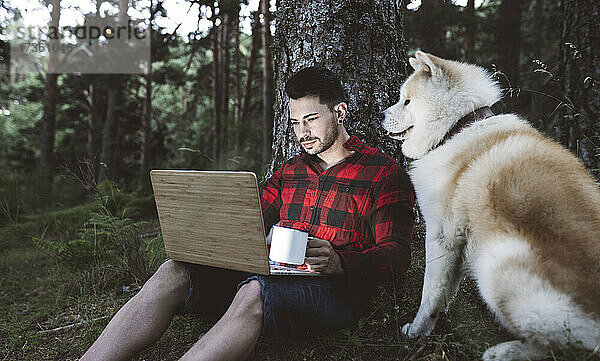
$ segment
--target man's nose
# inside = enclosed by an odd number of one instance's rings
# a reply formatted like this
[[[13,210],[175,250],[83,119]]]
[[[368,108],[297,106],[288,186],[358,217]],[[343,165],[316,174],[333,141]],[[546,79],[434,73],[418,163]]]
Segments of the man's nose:
[[[298,132],[301,137],[306,135],[310,135],[310,127],[304,122],[300,122],[298,126]]]

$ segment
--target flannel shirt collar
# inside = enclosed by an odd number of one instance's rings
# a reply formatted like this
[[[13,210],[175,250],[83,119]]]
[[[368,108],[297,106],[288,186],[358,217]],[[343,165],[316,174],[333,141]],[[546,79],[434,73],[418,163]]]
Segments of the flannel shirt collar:
[[[366,146],[359,138],[354,135],[352,135],[343,145],[346,150],[351,151],[363,152],[366,148]]]

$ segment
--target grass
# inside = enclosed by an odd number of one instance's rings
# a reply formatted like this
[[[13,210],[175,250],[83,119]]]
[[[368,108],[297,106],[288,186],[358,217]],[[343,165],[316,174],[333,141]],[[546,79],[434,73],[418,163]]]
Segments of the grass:
[[[114,314],[142,285],[118,263],[77,270],[61,265],[35,246],[31,238],[46,230],[65,233],[70,229],[77,229],[95,206],[88,205],[22,218],[24,222],[0,228],[0,302],[3,306],[0,313],[0,360],[76,360],[91,345]],[[424,265],[424,244],[422,227],[417,227],[413,253],[413,263],[406,276],[396,282],[381,286],[367,314],[354,327],[324,336],[296,339],[268,337],[260,340],[250,359],[257,360],[475,360],[491,345],[513,338],[497,324],[477,294],[476,287],[470,278],[464,281],[448,313],[441,317],[431,337],[410,340],[398,330],[413,318],[419,305]],[[209,323],[192,316],[177,316],[159,342],[138,356],[134,360],[176,360],[210,327]],[[598,355],[568,347],[548,360],[600,360]],[[60,331],[47,333],[38,332],[84,321],[80,325]],[[142,211],[148,207],[148,200],[136,203]],[[156,227],[156,221],[150,217],[149,228]]]

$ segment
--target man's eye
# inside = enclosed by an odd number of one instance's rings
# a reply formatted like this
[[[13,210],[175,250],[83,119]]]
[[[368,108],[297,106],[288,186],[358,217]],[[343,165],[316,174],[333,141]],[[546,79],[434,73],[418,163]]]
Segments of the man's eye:
[[[314,117],[312,118],[307,119],[307,121],[312,121],[318,118]]]

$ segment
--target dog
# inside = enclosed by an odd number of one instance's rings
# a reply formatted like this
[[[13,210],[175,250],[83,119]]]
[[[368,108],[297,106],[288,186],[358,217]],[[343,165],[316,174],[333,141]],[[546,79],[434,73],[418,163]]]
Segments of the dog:
[[[514,114],[493,115],[489,107],[500,99],[501,91],[489,73],[479,66],[444,59],[419,51],[408,61],[414,70],[401,87],[399,102],[384,111],[382,125],[390,137],[403,141],[401,148],[404,155],[413,159],[409,172],[415,188],[418,203],[426,224],[426,263],[421,302],[416,318],[401,329],[409,338],[431,334],[440,313],[446,311],[464,273],[469,272],[476,282],[482,298],[501,324],[519,339],[501,343],[485,350],[483,360],[532,360],[547,357],[552,349],[571,343],[589,350],[598,348],[600,340],[600,190],[594,179],[569,151],[536,131],[527,121]]]

